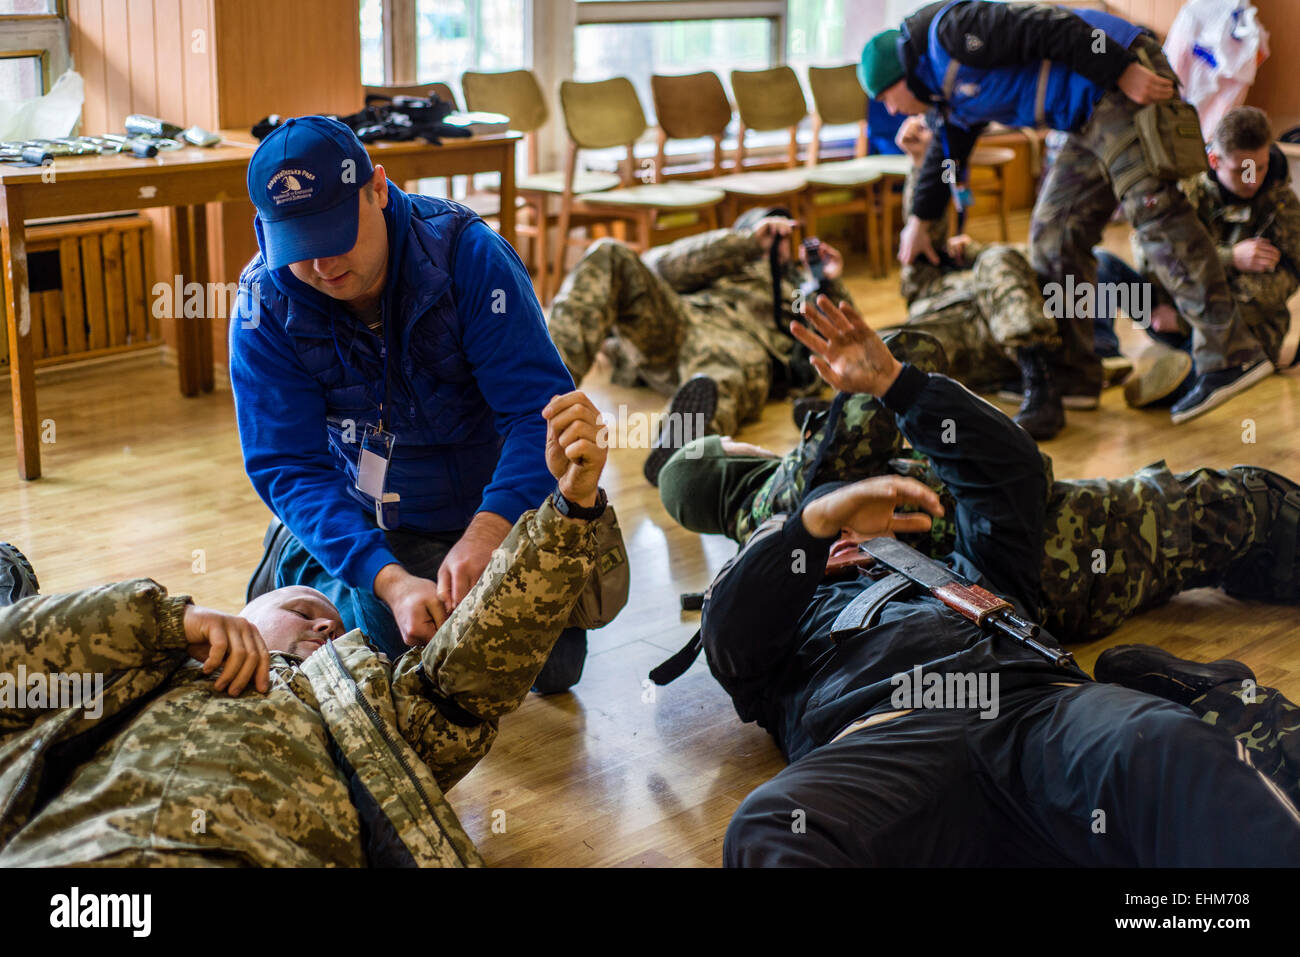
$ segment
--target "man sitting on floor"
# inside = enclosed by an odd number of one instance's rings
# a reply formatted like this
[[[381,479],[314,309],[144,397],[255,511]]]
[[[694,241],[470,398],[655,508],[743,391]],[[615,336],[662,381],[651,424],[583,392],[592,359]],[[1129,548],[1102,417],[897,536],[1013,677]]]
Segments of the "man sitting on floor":
[[[952,508],[916,479],[885,475],[818,489],[792,513],[766,522],[715,579],[706,597],[701,632],[711,670],[731,696],[742,719],[756,721],[771,733],[791,765],[745,798],[728,827],[723,859],[727,865],[1279,865],[1300,862],[1300,816],[1293,805],[1238,753],[1236,741],[1177,704],[1118,685],[1097,683],[1071,664],[1061,667],[1031,649],[986,631],[925,591],[904,590],[846,629],[840,614],[864,593],[865,578],[824,581],[826,564],[869,538],[928,528],[930,516],[946,516],[954,527],[953,570],[1013,602],[1020,617],[1035,617],[1049,479],[1033,441],[999,412],[949,379],[900,363],[853,309],[839,310],[823,297],[811,318],[817,332],[795,325],[824,379],[846,393],[875,396],[951,491]],[[901,692],[903,679],[919,673],[928,680],[967,679],[992,692],[985,710]],[[1057,640],[1045,631],[1039,641],[1053,649]]]
[[[1218,125],[1207,153],[1210,169],[1180,184],[1183,192],[1212,239],[1245,326],[1260,344],[1275,367],[1281,368],[1281,347],[1292,323],[1288,302],[1300,287],[1300,200],[1294,191],[1286,157],[1273,142],[1267,114],[1255,107],[1238,107],[1226,113]],[[1125,384],[1125,399],[1131,407],[1175,403],[1189,388],[1196,375],[1192,362],[1193,328],[1178,312],[1138,244],[1134,244],[1137,270],[1109,252],[1097,249],[1098,282],[1116,288],[1149,282],[1154,292],[1150,321],[1139,323],[1147,334],[1169,348],[1144,373]],[[1114,315],[1097,317],[1097,339],[1113,338]]]
[[[673,399],[643,471],[651,484],[657,484],[658,471],[674,449],[702,434],[734,434],[743,423],[757,418],[768,397],[818,384],[810,369],[792,360],[795,344],[787,331],[800,299],[801,269],[789,252],[789,237],[795,224],[783,208],[747,210],[732,227],[682,239],[640,255],[612,238],[596,241],[566,278],[551,307],[548,322],[549,333],[575,382],[581,383],[602,349],[613,358],[615,384],[631,386],[643,383]],[[844,261],[833,246],[820,244],[826,291],[840,300],[849,298],[841,279]],[[798,261],[807,262],[801,245]]]
[[[66,865],[471,866],[483,863],[443,795],[488,752],[502,717],[520,705],[593,576],[601,526],[617,529],[598,482],[607,454],[595,407],[582,393],[570,393],[547,404],[546,461],[558,487],[540,507],[521,516],[472,590],[422,649],[411,649],[393,664],[372,650],[361,631],[344,632],[339,612],[319,591],[296,585],[257,598],[236,617],[200,608],[146,578],[65,595],[34,597],[36,576],[11,548],[0,556],[0,580],[16,603],[0,610],[0,681],[14,674],[52,684],[58,676],[100,676],[94,701],[25,700],[0,710],[0,866]]]

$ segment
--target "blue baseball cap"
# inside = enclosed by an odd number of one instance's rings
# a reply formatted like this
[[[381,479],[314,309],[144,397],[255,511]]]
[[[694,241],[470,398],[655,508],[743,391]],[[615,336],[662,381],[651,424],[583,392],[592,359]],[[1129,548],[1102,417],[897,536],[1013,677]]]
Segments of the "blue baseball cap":
[[[358,193],[375,171],[363,144],[345,124],[327,117],[316,115],[288,119],[260,143],[249,163],[247,187],[262,227],[267,268],[277,269],[294,262],[341,255],[354,248],[358,233]]]

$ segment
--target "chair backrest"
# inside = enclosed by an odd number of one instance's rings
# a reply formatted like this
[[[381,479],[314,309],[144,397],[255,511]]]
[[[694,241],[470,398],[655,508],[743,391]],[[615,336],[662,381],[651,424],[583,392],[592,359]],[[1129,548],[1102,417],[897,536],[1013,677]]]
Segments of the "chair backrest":
[[[462,75],[462,88],[468,110],[500,113],[510,118],[511,128],[526,134],[534,131],[544,125],[549,117],[549,111],[541,89],[534,74],[530,70],[521,69],[504,72],[487,73],[468,71]]]
[[[670,139],[688,139],[722,136],[732,117],[732,109],[721,82],[715,73],[709,71],[695,74],[673,76],[656,74],[651,76],[651,89],[659,125]]]
[[[863,122],[867,119],[868,97],[858,81],[856,64],[849,64],[837,67],[808,67],[808,79],[816,110],[823,123],[827,125],[836,125]]]
[[[651,87],[659,128],[659,143],[655,163],[656,182],[666,178],[666,142],[671,139],[693,139],[707,137],[713,140],[712,170],[692,170],[675,175],[699,175],[701,171],[722,174],[722,143],[725,132],[732,119],[732,108],[718,76],[712,71],[678,76],[652,74]]]
[[[631,147],[645,132],[647,124],[644,112],[632,83],[626,77],[617,77],[597,82],[562,81],[560,85],[560,104],[569,136],[579,149],[604,149],[620,146]]]
[[[388,85],[365,86],[363,90],[365,96],[375,95],[388,97],[401,96],[426,97],[434,93],[441,99],[452,104],[456,111],[460,108],[452,90],[447,84],[440,82],[403,85],[396,84]]]
[[[797,76],[789,66],[781,66],[770,69],[755,71],[732,70],[731,77],[732,87],[741,121],[747,129],[762,131],[784,129],[796,126],[808,115],[807,102]]]

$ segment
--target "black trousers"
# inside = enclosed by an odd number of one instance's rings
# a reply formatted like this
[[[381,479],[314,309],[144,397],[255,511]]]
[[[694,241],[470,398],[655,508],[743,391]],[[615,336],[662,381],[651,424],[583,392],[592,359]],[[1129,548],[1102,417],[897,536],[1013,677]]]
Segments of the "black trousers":
[[[734,814],[724,841],[726,866],[1300,866],[1300,820],[1294,807],[1244,757],[1245,752],[1229,734],[1204,722],[1184,706],[1115,685],[1090,683],[1074,687],[1040,686],[1003,693],[997,718],[984,720],[976,710],[921,709],[848,734],[813,751],[752,792]]]

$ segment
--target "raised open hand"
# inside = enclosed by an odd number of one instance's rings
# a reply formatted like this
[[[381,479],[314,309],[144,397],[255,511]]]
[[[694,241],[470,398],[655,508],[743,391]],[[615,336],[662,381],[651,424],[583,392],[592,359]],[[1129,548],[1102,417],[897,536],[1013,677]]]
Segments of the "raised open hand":
[[[884,394],[897,378],[903,366],[890,352],[879,336],[852,306],[843,302],[837,307],[828,297],[822,295],[805,310],[805,318],[811,320],[811,327],[798,321],[791,324],[791,334],[813,352],[812,364],[822,378],[833,387],[844,392],[868,393],[878,397]]]

